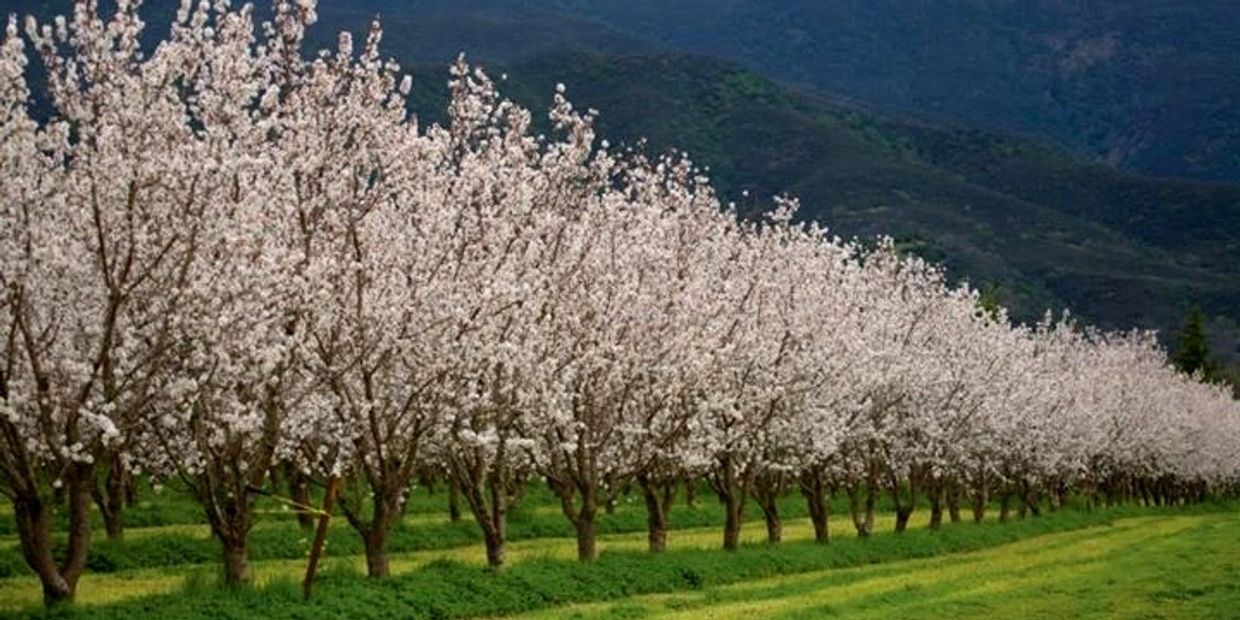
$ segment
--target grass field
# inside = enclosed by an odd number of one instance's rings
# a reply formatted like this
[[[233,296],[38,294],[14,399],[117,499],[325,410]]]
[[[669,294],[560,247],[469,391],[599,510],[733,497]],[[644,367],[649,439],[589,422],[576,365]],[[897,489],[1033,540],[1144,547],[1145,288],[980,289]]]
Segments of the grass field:
[[[1213,515],[1142,517],[1119,520],[1113,526],[1046,535],[977,552],[759,580],[687,593],[636,597],[617,602],[542,610],[515,617],[530,620],[605,618],[686,619],[708,617],[713,620],[794,619],[841,617],[861,619],[913,618],[1240,618],[1240,519],[1235,514]]]
[[[667,553],[651,557],[645,551],[644,512],[635,503],[624,504],[601,521],[600,560],[590,567],[577,564],[571,531],[537,491],[515,517],[509,567],[498,573],[485,569],[483,547],[470,537],[472,522],[449,523],[437,497],[420,497],[412,506],[392,562],[393,578],[381,584],[363,578],[364,564],[341,521],[334,526],[323,579],[313,602],[301,602],[296,584],[304,568],[299,530],[286,519],[270,518],[257,529],[255,539],[290,543],[255,546],[257,588],[231,592],[215,587],[216,567],[202,557],[215,549],[204,526],[172,497],[136,516],[148,525],[129,529],[125,544],[101,543],[80,586],[74,609],[43,613],[37,579],[13,563],[17,550],[11,529],[0,528],[0,557],[9,563],[9,575],[0,578],[0,616],[76,618],[323,618],[330,617],[713,618],[788,618],[987,617],[1208,618],[1240,617],[1240,515],[1234,504],[1180,509],[1125,508],[1109,511],[1070,510],[1007,524],[949,524],[936,534],[925,529],[926,510],[915,512],[912,532],[895,536],[890,514],[880,518],[876,537],[857,540],[847,519],[836,516],[831,545],[812,544],[812,530],[795,497],[786,503],[785,543],[774,546],[763,543],[764,530],[755,514],[745,529],[745,546],[736,554],[720,552],[719,510],[713,502],[678,507]]]

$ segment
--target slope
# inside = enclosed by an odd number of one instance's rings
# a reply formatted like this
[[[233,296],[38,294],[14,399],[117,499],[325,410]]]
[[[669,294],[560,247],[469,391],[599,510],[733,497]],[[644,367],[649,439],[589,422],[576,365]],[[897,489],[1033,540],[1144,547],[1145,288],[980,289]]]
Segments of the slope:
[[[1172,327],[1191,303],[1201,303],[1211,315],[1240,318],[1240,187],[1142,179],[1092,163],[1047,144],[976,130],[892,119],[781,86],[732,64],[706,58],[666,54],[620,57],[561,52],[494,70],[509,74],[504,93],[537,110],[545,107],[556,82],[565,82],[576,105],[601,110],[600,131],[614,142],[648,137],[653,151],[676,146],[711,168],[714,183],[724,196],[746,201],[738,207],[747,212],[766,204],[742,198],[786,191],[803,199],[803,218],[826,222],[844,236],[890,234],[928,258],[946,262],[951,272],[995,293],[1027,319],[1047,306],[1065,305],[1108,327]],[[422,70],[415,82],[423,121],[442,121],[443,70]]]

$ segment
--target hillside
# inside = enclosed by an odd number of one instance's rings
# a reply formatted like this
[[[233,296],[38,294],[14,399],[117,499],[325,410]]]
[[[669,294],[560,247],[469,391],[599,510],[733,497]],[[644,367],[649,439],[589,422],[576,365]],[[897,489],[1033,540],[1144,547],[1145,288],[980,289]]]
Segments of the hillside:
[[[333,0],[320,3],[320,37],[330,41],[338,28],[359,29],[378,14],[399,37],[388,42],[408,62],[442,62],[463,50],[484,61],[513,62],[558,49],[628,54],[667,51],[702,54],[737,62],[762,74],[905,115],[1035,135],[1050,139],[1099,161],[1144,174],[1240,182],[1240,55],[1236,54],[1240,9],[1230,0],[1200,0],[1190,3],[1167,0],[1008,1],[954,0],[939,2],[896,0],[426,0]],[[1,0],[0,14],[68,5],[68,0]],[[147,3],[167,11],[175,2]]]
[[[1240,94],[1240,55],[1235,54],[1240,10],[1228,0],[1203,0],[1187,3],[1164,0],[1011,1],[805,0],[422,0],[335,0],[321,3],[324,28],[361,23],[377,14],[399,29],[401,57],[412,62],[439,62],[464,49],[483,60],[512,62],[557,49],[638,54],[657,50],[696,53],[735,61],[762,74],[907,115],[1043,136],[1100,161],[1145,174],[1240,181],[1240,112],[1234,104]],[[47,4],[49,0],[8,0],[14,7]]]
[[[1190,303],[1201,303],[1210,314],[1237,320],[1240,309],[1240,187],[1144,179],[1089,162],[1051,145],[969,129],[890,119],[781,86],[734,65],[705,58],[670,55],[622,57],[561,53],[493,70],[509,74],[504,92],[528,106],[544,108],[556,82],[565,82],[575,103],[601,110],[600,131],[614,141],[631,142],[645,135],[655,150],[674,145],[711,167],[714,183],[725,196],[740,201],[743,189],[758,197],[786,191],[803,199],[802,217],[827,223],[843,235],[888,234],[996,295],[1027,319],[1045,307],[1066,305],[1087,318],[1110,327],[1148,326],[1168,329],[1178,324]],[[418,106],[427,122],[440,120],[445,76],[430,69],[416,72]],[[1214,327],[1235,337],[1234,324],[1223,318]]]
[[[891,109],[1047,136],[1110,163],[1148,174],[1240,180],[1240,55],[1236,55],[1240,10],[1230,0],[1143,0],[1031,1],[785,0],[713,1],[695,0],[564,0],[561,4],[625,31],[636,32],[683,50],[734,59],[778,79],[794,81]]]

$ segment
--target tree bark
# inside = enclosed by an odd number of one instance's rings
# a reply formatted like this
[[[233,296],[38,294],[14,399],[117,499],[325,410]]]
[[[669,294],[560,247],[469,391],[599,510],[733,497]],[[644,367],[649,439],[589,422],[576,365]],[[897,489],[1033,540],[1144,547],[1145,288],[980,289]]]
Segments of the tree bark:
[[[650,552],[661,552],[666,549],[668,530],[668,512],[674,497],[675,487],[674,483],[657,483],[648,476],[642,475],[637,478],[642,491],[647,510],[648,542]]]
[[[895,533],[904,533],[907,529],[908,524],[911,518],[911,515],[913,511],[911,507],[901,507],[896,510]]]
[[[853,484],[848,486],[848,491],[851,515],[858,537],[865,538],[871,535],[874,529],[874,519],[875,491],[872,487],[868,489],[863,504],[860,485]]]
[[[756,477],[754,485],[755,495],[763,514],[767,532],[767,539],[769,543],[777,543],[782,541],[782,523],[778,508],[778,500],[783,491],[784,487],[782,474],[767,472]]]
[[[364,537],[364,542],[368,577],[375,579],[381,579],[390,576],[390,565],[386,545],[390,527],[385,524],[375,523],[372,528]]]
[[[506,545],[503,533],[492,530],[484,532],[484,541],[488,565],[493,568],[499,568],[503,566],[506,560]]]
[[[138,493],[138,483],[130,476],[130,481],[125,487],[125,504],[128,509],[137,506],[139,500]]]
[[[1023,482],[1024,491],[1022,500],[1029,513],[1034,517],[1040,517],[1042,513],[1041,510],[1041,498],[1037,487],[1027,482]],[[1022,518],[1024,518],[1024,509],[1022,509]]]
[[[226,586],[235,587],[248,584],[252,578],[248,558],[247,542],[245,538],[226,537],[221,539],[223,550],[222,560],[223,568],[223,581]]]
[[[390,492],[381,493],[377,491],[373,494],[371,515],[367,516],[361,511],[359,505],[341,501],[342,510],[350,525],[362,538],[367,565],[367,573],[370,578],[381,579],[390,576],[389,562],[386,546],[392,526],[396,523],[400,514],[399,506],[388,502],[397,494]],[[376,485],[371,488],[383,488]]]
[[[251,494],[242,487],[233,493],[225,493],[221,491],[218,496],[210,489],[209,476],[205,475],[198,481],[199,499],[206,511],[213,535],[220,542],[223,575],[223,583],[230,588],[249,583],[251,575],[248,559],[248,534],[252,525],[253,501]],[[253,481],[261,484],[261,479]]]
[[[820,544],[827,544],[829,540],[829,526],[828,519],[829,515],[828,494],[820,472],[808,470],[802,472],[800,484],[801,493],[805,497],[815,533],[815,541]]]
[[[597,557],[595,510],[581,512],[574,524],[576,532],[578,556],[578,560],[582,562],[593,562]]]
[[[916,504],[916,488],[912,475],[907,482],[909,497],[908,502],[904,502],[901,482],[892,473],[890,483],[890,489],[896,512],[895,533],[901,533],[905,532]]]
[[[449,476],[449,513],[450,521],[454,523],[459,522],[461,518],[460,500],[461,486],[455,477]]]
[[[782,541],[782,524],[775,499],[767,498],[760,503],[764,516],[767,533],[767,539],[769,543],[777,543]]]
[[[313,515],[305,510],[310,507],[311,501],[309,478],[304,474],[292,463],[287,463],[285,469],[291,499],[303,508],[299,508],[297,514],[297,521],[301,528],[307,530],[313,529],[315,522]]]
[[[123,513],[126,506],[126,496],[127,478],[122,457],[118,452],[110,451],[106,458],[108,465],[101,492],[97,487],[91,488],[94,492],[94,499],[103,520],[107,539],[111,541],[121,541],[124,537],[124,530]]]
[[[566,481],[553,481],[552,485],[560,499],[562,511],[572,524],[574,528],[577,540],[578,560],[582,562],[592,562],[597,558],[596,540],[596,527],[595,520],[598,508],[597,491],[593,485],[582,485],[581,490],[581,505],[578,509],[574,504],[574,483]]]
[[[1002,492],[1000,503],[1001,508],[1000,519],[1000,523],[1008,523],[1011,518],[1011,503],[1012,493],[1010,489],[1005,488]]]
[[[734,551],[738,549],[743,519],[743,503],[736,492],[720,493],[720,500],[724,504],[726,513],[723,537],[723,548],[728,551]]]
[[[14,516],[22,553],[26,562],[39,578],[41,583],[45,605],[52,606],[64,602],[71,601],[74,595],[74,584],[65,579],[54,560],[49,509],[38,497],[18,497],[14,502]]]
[[[506,560],[506,516],[508,503],[507,489],[503,486],[502,476],[491,469],[485,478],[481,475],[476,479],[465,479],[463,484],[454,477],[451,480],[463,494],[477,523],[483,531],[488,565],[494,568],[501,568]],[[487,496],[491,499],[488,505]]]
[[[929,529],[938,531],[941,527],[943,517],[944,490],[942,481],[936,481],[931,484],[930,495],[931,511],[930,516]]]
[[[983,523],[988,505],[990,500],[989,495],[989,488],[988,481],[983,473],[978,482],[978,485],[973,494],[972,510],[974,523]]]
[[[950,520],[953,524],[961,522],[961,513],[960,509],[961,499],[961,485],[956,481],[949,482],[946,498]]]
[[[712,484],[721,503],[725,509],[725,521],[723,535],[723,548],[728,551],[734,551],[739,548],[744,508],[747,497],[747,488],[746,481],[737,470],[735,462],[731,457],[721,459],[719,469],[712,476]]]
[[[390,576],[389,560],[387,550],[387,544],[390,532],[395,520],[395,516],[399,514],[399,509],[385,502],[377,494],[374,500],[373,513],[368,523],[361,527],[355,527],[362,536],[365,550],[368,577],[375,579],[381,579]]]
[[[58,565],[55,558],[55,545],[51,531],[52,508],[36,493],[18,493],[14,499],[14,515],[23,558],[40,579],[45,606],[51,606],[73,601],[78,582],[85,567],[91,534],[91,508],[96,481],[93,467],[85,464],[73,464],[66,469],[67,489],[62,495],[68,503],[69,518],[68,541],[62,560]],[[28,484],[27,489],[36,490],[36,484]]]

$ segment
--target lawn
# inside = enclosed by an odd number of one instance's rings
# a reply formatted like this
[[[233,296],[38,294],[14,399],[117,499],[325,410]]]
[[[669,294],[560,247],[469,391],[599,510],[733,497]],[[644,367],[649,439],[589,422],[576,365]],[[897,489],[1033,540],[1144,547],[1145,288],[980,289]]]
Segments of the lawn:
[[[420,497],[405,520],[406,533],[392,555],[393,578],[383,583],[363,578],[364,562],[341,519],[335,524],[322,581],[312,602],[301,602],[297,584],[305,565],[297,550],[305,534],[286,518],[272,517],[256,529],[256,587],[236,592],[217,588],[215,563],[204,557],[215,545],[192,512],[153,506],[149,525],[129,529],[125,543],[98,542],[91,561],[99,567],[83,576],[75,608],[42,613],[37,579],[18,565],[0,580],[0,616],[76,618],[288,618],[454,618],[511,616],[526,618],[733,618],[1042,617],[1216,618],[1240,608],[1240,516],[1234,503],[1185,508],[1125,508],[1091,511],[1079,507],[1007,524],[946,524],[940,533],[927,530],[928,510],[916,512],[910,533],[893,535],[891,514],[881,512],[876,536],[860,540],[837,505],[830,546],[817,545],[797,497],[787,498],[784,543],[768,546],[756,509],[752,510],[739,553],[720,552],[720,508],[704,496],[698,508],[678,505],[668,552],[654,557],[645,552],[644,511],[634,502],[620,504],[614,515],[601,515],[600,560],[590,567],[577,564],[571,530],[539,491],[514,519],[509,566],[499,573],[486,569],[483,548],[471,535],[471,522],[448,523],[441,497]],[[0,534],[0,557],[17,553],[12,534]]]
[[[686,619],[708,617],[713,620],[798,619],[840,617],[853,619],[924,618],[1240,618],[1240,517],[1235,513],[1206,515],[1145,517],[1122,519],[1111,526],[1042,536],[977,552],[756,580],[685,593],[636,597],[614,602],[549,609],[515,617],[525,620],[600,618]]]

